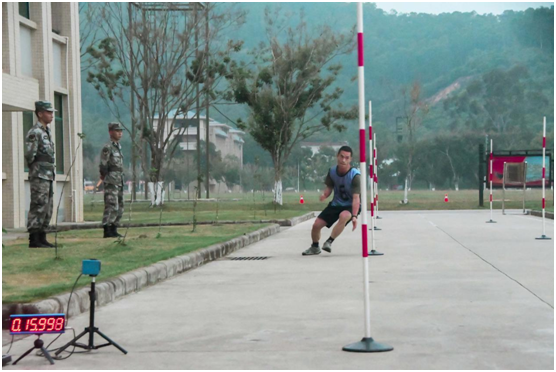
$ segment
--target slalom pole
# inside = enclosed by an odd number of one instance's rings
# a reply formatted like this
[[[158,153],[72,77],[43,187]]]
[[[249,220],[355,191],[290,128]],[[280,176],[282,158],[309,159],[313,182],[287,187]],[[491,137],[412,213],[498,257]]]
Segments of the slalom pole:
[[[378,208],[378,199],[379,201],[378,192],[378,152],[376,143],[376,133],[374,133],[374,138],[375,158],[375,179],[376,183],[375,196],[376,200],[375,205],[375,211],[376,219],[382,219],[378,214],[379,209]]]
[[[376,133],[373,133],[373,157],[374,171],[372,175],[374,186],[374,191],[373,202],[375,211],[374,216],[374,230],[377,231],[381,230],[381,229],[377,227],[377,223],[376,221],[378,217],[378,210],[377,206],[378,194],[378,190],[377,167],[377,161],[376,138]]]
[[[374,139],[376,138],[376,134],[373,133],[372,118],[372,103],[373,102],[369,101],[369,144],[370,154],[373,159],[370,159],[369,165],[370,167],[369,171],[370,179],[370,195],[371,225],[370,229],[371,233],[371,249],[369,253],[370,256],[380,256],[384,254],[375,250],[376,244],[375,238],[374,231],[381,230],[376,228],[375,209],[375,201],[374,197],[375,193],[375,188],[374,177],[376,169],[375,165],[373,149],[374,143]]]
[[[362,223],[361,227],[362,235],[362,251],[363,263],[364,285],[364,296],[365,326],[364,337],[361,341],[347,345],[343,347],[343,351],[360,352],[380,352],[394,350],[391,346],[375,342],[371,336],[370,313],[369,282],[368,259],[367,234],[367,210],[366,205],[367,201],[366,186],[367,179],[366,168],[365,124],[364,87],[364,70],[363,47],[363,25],[362,4],[360,1],[357,5],[358,53],[358,78],[359,110],[359,129],[361,184],[361,191]]]
[[[523,214],[526,214],[526,186],[527,178],[526,180],[527,170],[527,165],[528,165],[527,161],[524,162],[523,173]]]
[[[492,186],[493,182],[493,141],[491,138],[490,143],[490,153],[489,170],[490,190],[490,220],[485,223],[495,223],[497,222],[493,220],[493,190]]]
[[[542,157],[543,155],[542,163],[543,167],[542,168],[542,236],[535,239],[538,240],[550,240],[550,237],[546,236],[545,217],[545,203],[546,205],[545,196],[546,170],[546,117],[543,117],[543,146]]]

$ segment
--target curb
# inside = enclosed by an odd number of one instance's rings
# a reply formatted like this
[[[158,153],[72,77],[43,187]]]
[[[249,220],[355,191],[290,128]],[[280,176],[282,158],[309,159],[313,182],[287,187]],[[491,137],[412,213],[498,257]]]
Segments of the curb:
[[[530,213],[530,215],[540,217],[542,217],[542,211],[531,210]],[[545,211],[545,217],[549,219],[553,219],[554,221],[554,213],[552,212]]]
[[[96,306],[102,306],[122,297],[184,272],[188,271],[228,255],[240,249],[280,232],[280,224],[274,224],[251,233],[183,255],[158,262],[132,271],[102,282],[97,283],[96,288],[97,299]],[[19,303],[2,305],[2,329],[8,329],[10,315],[17,314],[65,313],[68,306],[70,294],[69,292],[36,302],[23,304]],[[69,310],[66,316],[71,317],[88,311],[90,307],[88,286],[74,291],[69,306]],[[314,217],[315,212],[311,212],[285,221],[285,226],[292,226],[308,220]]]
[[[183,255],[155,263],[132,271],[96,284],[97,306],[102,306],[128,294],[135,292],[181,273],[188,271],[225,256],[247,246],[280,232],[280,227],[277,223],[251,233]],[[66,313],[70,296],[70,292],[32,303],[3,305],[2,314],[2,323],[3,329],[9,328],[9,315],[17,314]],[[66,316],[71,317],[88,311],[90,306],[89,295],[90,288],[85,287],[74,291],[69,306],[69,310]]]

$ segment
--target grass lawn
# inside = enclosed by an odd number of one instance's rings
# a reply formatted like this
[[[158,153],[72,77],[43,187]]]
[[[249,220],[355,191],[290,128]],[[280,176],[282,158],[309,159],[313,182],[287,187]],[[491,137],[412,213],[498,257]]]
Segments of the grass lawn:
[[[479,208],[479,199],[477,190],[462,190],[458,191],[450,190],[422,191],[422,190],[409,192],[408,196],[409,204],[403,205],[399,203],[404,197],[403,191],[379,191],[379,210],[447,210],[470,209],[489,209],[489,193],[487,189],[484,194],[484,206]],[[523,192],[516,190],[506,190],[505,203],[505,209],[521,209],[523,204]],[[540,189],[526,190],[526,209],[541,210],[542,191]],[[502,209],[502,190],[495,189],[493,193],[493,209]],[[547,190],[546,195],[546,204],[547,210],[553,211],[554,207],[553,198],[553,194],[551,190]],[[449,202],[444,202],[444,194],[448,194]]]
[[[58,249],[60,259],[55,259],[54,249],[29,249],[27,239],[19,239],[6,242],[2,252],[2,303],[31,302],[69,291],[81,270],[82,259],[96,258],[102,261],[101,273],[98,278],[99,282],[156,262],[190,252],[252,232],[269,225],[261,224],[245,224],[243,225],[223,225],[217,226],[209,225],[197,226],[196,232],[192,233],[190,227],[162,227],[161,238],[156,238],[159,228],[131,228],[128,234],[126,247],[116,244],[114,239],[102,239],[102,230],[78,230],[63,232],[58,235],[58,242],[64,246]],[[76,288],[90,284],[90,278],[82,276]]]
[[[263,200],[262,193],[256,193],[254,199],[252,193],[218,195],[219,202],[197,202],[197,221],[237,220],[283,219],[301,215],[310,211],[320,211],[326,206],[327,202],[320,202],[318,198],[320,193],[316,191],[306,191],[301,193],[287,192],[283,194],[284,204],[275,208],[271,201],[273,194],[266,192]],[[468,209],[489,209],[488,190],[484,195],[484,207],[479,207],[478,190],[438,190],[434,191],[422,190],[411,191],[408,196],[409,204],[401,205],[400,201],[404,196],[403,191],[389,191],[379,190],[379,210],[445,210]],[[162,218],[162,222],[193,222],[193,201],[182,202],[172,201],[164,204]],[[149,203],[134,203],[131,221],[139,223],[159,221],[160,207],[149,208]],[[94,196],[89,194],[85,198],[84,205],[85,221],[101,221],[103,211],[102,194],[98,194]],[[522,192],[513,190],[506,190],[506,209],[522,208]],[[541,190],[534,189],[526,192],[526,209],[541,209]],[[494,209],[501,209],[502,190],[494,190]],[[547,190],[547,210],[553,211],[553,195],[551,190]],[[128,221],[129,202],[125,204],[127,209],[122,222]],[[444,203],[444,196],[447,192],[450,202]],[[187,198],[184,194],[175,193],[176,197]],[[299,203],[300,193],[304,198],[304,204]]]
[[[299,196],[291,194],[284,198],[284,205],[275,207],[272,202],[272,197],[271,193],[265,193],[264,200],[261,193],[255,194],[255,201],[252,193],[236,194],[227,194],[217,201],[198,202],[196,208],[196,215],[197,221],[245,220],[278,219],[286,219],[302,215],[325,206],[318,206],[318,194],[314,191],[312,203],[299,204]],[[195,204],[191,201],[176,201],[166,202],[162,207],[162,222],[193,222]],[[139,223],[158,223],[160,216],[160,207],[150,207],[148,202],[139,202],[132,205],[131,221]],[[103,194],[92,195],[88,193],[84,200],[84,211],[85,221],[101,221],[104,208],[103,201]],[[129,195],[125,195],[126,199],[124,215],[122,219],[122,224],[129,220]]]

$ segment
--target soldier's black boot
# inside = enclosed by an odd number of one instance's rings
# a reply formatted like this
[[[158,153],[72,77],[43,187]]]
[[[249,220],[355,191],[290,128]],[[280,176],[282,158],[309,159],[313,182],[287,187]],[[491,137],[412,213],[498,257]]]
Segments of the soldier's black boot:
[[[40,239],[40,233],[30,233],[29,236],[29,248],[50,248],[50,247],[43,244]]]
[[[111,232],[109,225],[103,225],[104,233],[103,239],[104,238],[109,238],[114,236],[112,235]]]
[[[54,248],[55,246],[47,241],[46,236],[47,235],[46,232],[40,232],[39,235],[40,242],[44,245],[51,248]]]
[[[113,237],[123,237],[123,235],[122,235],[117,232],[117,226],[113,224],[112,226],[111,224],[111,230]]]

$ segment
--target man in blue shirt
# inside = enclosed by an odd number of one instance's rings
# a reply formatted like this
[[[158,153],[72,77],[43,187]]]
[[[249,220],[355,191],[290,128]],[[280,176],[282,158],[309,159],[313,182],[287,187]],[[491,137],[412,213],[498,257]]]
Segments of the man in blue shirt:
[[[330,228],[336,221],[340,221],[334,227],[329,238],[324,244],[322,249],[331,254],[331,246],[333,242],[343,231],[349,222],[352,222],[353,227],[352,232],[357,228],[357,217],[360,212],[360,170],[351,167],[351,163],[353,151],[349,146],[342,146],[339,150],[337,156],[337,165],[330,169],[325,180],[326,188],[318,200],[322,201],[326,200],[334,189],[334,195],[333,199],[317,218],[313,224],[311,233],[312,241],[311,247],[303,252],[302,255],[317,255],[321,253],[319,242],[322,228],[326,227]]]

